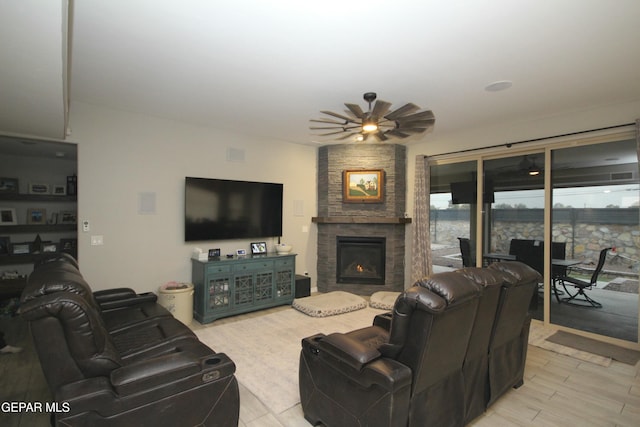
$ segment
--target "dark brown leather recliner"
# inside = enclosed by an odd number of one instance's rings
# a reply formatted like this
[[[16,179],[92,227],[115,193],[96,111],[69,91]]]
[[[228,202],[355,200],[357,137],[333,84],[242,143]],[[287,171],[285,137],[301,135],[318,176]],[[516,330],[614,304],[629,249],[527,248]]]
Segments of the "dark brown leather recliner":
[[[486,410],[490,394],[490,389],[488,381],[489,357],[489,346],[500,299],[502,288],[505,283],[505,276],[493,270],[471,267],[457,271],[483,288],[475,318],[462,369],[464,379],[465,407],[464,424],[466,424],[481,414]]]
[[[336,333],[328,335],[320,334],[303,339],[300,359],[299,380],[301,403],[305,418],[314,425],[321,422],[327,426],[434,426],[461,425],[464,417],[464,384],[462,368],[480,296],[480,288],[463,275],[453,272],[437,274],[402,293],[394,305],[390,332],[376,325],[344,334]]]
[[[499,304],[489,345],[489,380],[490,394],[487,406],[493,403],[512,387],[519,387],[523,382],[528,343],[531,315],[528,310],[532,297],[537,290],[538,283],[542,281],[542,277],[537,271],[525,264],[515,261],[507,261],[491,264],[487,269],[498,271],[505,275],[505,282],[502,288]]]
[[[518,388],[523,382],[524,370],[531,317],[528,312],[529,302],[536,289],[541,277],[534,269],[520,262],[499,262],[486,269],[466,268],[458,271],[483,288],[464,363],[463,370],[465,385],[465,424],[482,414],[487,408],[512,387]]]
[[[372,326],[344,334],[317,335],[303,339],[300,358],[299,383],[302,408],[306,419],[315,425],[321,422],[327,426],[462,426],[484,412],[486,408],[509,389],[522,384],[530,320],[528,304],[540,278],[535,270],[519,262],[495,263],[490,269],[467,268],[454,272],[436,274],[418,282],[400,296],[396,302],[389,323],[388,316],[378,316]]]
[[[38,263],[30,277],[21,299],[20,315],[28,321],[44,374],[56,402],[66,402],[64,410],[53,415],[58,426],[152,426],[169,425],[192,426],[237,426],[239,414],[239,396],[234,364],[224,353],[216,353],[198,340],[192,331],[155,302],[155,294],[144,294],[137,297],[132,290],[122,289],[92,293],[73,261],[62,257],[56,257]]]

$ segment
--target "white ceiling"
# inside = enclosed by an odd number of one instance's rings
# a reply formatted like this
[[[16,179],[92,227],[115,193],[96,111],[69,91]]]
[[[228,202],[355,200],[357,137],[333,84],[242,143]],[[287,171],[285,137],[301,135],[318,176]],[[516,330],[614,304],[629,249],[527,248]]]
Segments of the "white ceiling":
[[[636,0],[469,0],[465,1],[405,0],[327,0],[312,2],[296,0],[244,0],[224,1],[198,0],[84,0],[73,3],[70,76],[71,126],[75,101],[147,114],[210,127],[222,128],[288,142],[312,144],[322,140],[309,130],[309,119],[320,117],[319,110],[344,111],[344,101],[364,105],[363,92],[373,91],[396,108],[410,101],[435,113],[437,125],[429,138],[465,129],[504,122],[527,121],[604,106],[640,100],[640,1]],[[512,89],[494,93],[483,90],[486,85],[498,80],[513,80]],[[0,88],[20,77],[0,73]],[[19,36],[42,30],[35,24]]]

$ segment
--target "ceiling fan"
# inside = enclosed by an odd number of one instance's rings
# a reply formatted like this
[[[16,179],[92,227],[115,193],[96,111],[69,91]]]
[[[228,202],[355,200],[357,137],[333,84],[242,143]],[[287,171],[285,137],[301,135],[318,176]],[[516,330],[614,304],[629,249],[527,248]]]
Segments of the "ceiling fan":
[[[363,97],[368,104],[368,111],[364,112],[358,104],[345,103],[347,109],[344,114],[335,113],[330,111],[320,111],[331,118],[311,119],[311,122],[323,124],[319,126],[309,126],[312,131],[329,131],[318,136],[334,136],[338,140],[344,140],[354,136],[357,141],[366,141],[371,135],[381,141],[385,141],[391,137],[406,138],[413,134],[423,133],[432,128],[435,122],[435,117],[431,110],[417,112],[421,108],[411,102],[393,111],[389,112],[392,104],[385,101],[377,100],[377,94],[373,92],[366,92]]]

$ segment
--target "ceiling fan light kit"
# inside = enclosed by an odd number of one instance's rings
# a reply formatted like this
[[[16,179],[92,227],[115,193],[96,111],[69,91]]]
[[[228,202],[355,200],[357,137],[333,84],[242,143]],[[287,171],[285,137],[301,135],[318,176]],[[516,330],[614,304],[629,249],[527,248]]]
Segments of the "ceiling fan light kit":
[[[364,112],[358,104],[345,103],[347,110],[343,113],[337,113],[329,111],[320,111],[330,118],[310,119],[311,122],[321,124],[316,126],[310,126],[310,130],[323,131],[319,136],[328,136],[338,140],[345,140],[350,138],[358,142],[366,141],[370,135],[384,142],[390,138],[406,138],[412,135],[423,133],[432,128],[435,122],[435,115],[429,110],[419,112],[420,108],[416,104],[409,103],[395,110],[390,112],[391,103],[377,99],[377,94],[373,92],[366,92],[363,97],[368,104],[368,111]]]

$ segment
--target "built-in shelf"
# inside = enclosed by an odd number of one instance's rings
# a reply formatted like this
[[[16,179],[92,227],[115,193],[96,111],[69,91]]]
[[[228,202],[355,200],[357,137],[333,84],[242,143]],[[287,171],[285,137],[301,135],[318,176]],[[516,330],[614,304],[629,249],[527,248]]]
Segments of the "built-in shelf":
[[[36,233],[61,232],[77,231],[77,224],[20,224],[18,225],[12,225],[0,226],[0,234]]]
[[[61,195],[45,195],[29,194],[7,193],[0,193],[0,201],[22,201],[45,202],[72,202],[77,201],[77,196]]]
[[[411,223],[411,218],[401,217],[365,217],[357,216],[359,217],[351,216],[333,216],[329,217],[312,217],[312,222],[322,224],[407,224]]]

